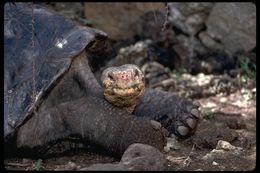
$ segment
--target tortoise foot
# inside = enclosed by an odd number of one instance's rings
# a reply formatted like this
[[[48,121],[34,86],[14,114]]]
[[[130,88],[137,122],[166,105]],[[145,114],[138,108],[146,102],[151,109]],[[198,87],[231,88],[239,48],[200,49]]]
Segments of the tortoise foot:
[[[200,119],[200,113],[199,109],[200,105],[198,101],[190,102],[192,101],[187,100],[183,100],[178,107],[175,108],[177,109],[175,115],[172,115],[168,117],[168,123],[166,120],[166,124],[164,124],[168,130],[176,135],[181,138],[186,138],[194,134],[197,128],[198,123]]]
[[[153,120],[160,122],[164,128],[168,130],[169,134],[174,134],[181,138],[185,138],[191,136],[196,131],[197,125],[200,119],[200,110],[199,112],[200,103],[197,101],[191,101],[185,98],[180,97],[171,93],[147,88],[145,92],[144,96],[141,101],[136,107],[133,113],[134,115],[143,117],[147,117]]]

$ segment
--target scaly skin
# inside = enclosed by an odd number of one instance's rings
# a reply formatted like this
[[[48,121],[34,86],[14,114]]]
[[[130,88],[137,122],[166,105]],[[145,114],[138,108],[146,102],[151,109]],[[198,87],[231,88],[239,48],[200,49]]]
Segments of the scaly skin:
[[[118,107],[122,108],[126,110],[130,113],[132,113],[136,105],[140,100],[144,93],[145,85],[144,80],[144,76],[140,69],[135,65],[131,64],[127,64],[119,67],[111,67],[106,69],[102,74],[101,80],[104,88],[104,95],[107,100],[111,103]]]
[[[5,95],[4,122],[5,154],[6,156],[12,153],[17,154],[17,150],[32,151],[32,154],[46,154],[42,148],[50,149],[55,143],[59,143],[65,139],[76,138],[85,143],[98,145],[114,154],[121,155],[126,149],[130,145],[134,143],[142,143],[151,145],[162,150],[166,142],[162,129],[155,128],[148,118],[142,118],[133,116],[127,112],[108,103],[104,98],[102,88],[97,81],[90,66],[89,59],[96,57],[102,57],[107,50],[106,42],[108,41],[107,34],[93,28],[78,26],[68,19],[54,12],[35,4],[19,3],[5,3],[5,33],[4,37],[5,51],[5,63],[4,67],[5,73],[4,91]],[[32,16],[35,18],[34,35],[35,44],[33,50],[30,45],[32,41],[31,36],[30,27]],[[32,68],[32,62],[35,62],[35,68]],[[34,91],[36,98],[31,92]],[[32,75],[35,69],[36,74]]]
[[[135,65],[128,64],[118,67],[110,67],[105,70],[102,74],[101,80],[104,88],[104,95],[107,100],[111,103],[132,113],[136,116],[143,117],[147,117],[151,120],[159,121],[165,129],[166,128],[169,132],[174,134],[182,138],[186,138],[190,136],[195,132],[200,119],[200,112],[198,109],[200,105],[197,101],[192,102],[184,98],[181,98],[176,95],[167,92],[159,91],[147,88],[144,93],[144,76],[139,68]]]

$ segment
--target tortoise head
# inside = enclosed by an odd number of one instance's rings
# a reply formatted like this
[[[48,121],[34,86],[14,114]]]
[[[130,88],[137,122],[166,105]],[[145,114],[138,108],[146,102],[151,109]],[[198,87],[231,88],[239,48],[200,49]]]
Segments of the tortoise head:
[[[143,95],[145,87],[144,76],[142,72],[139,68],[139,67],[133,64],[127,64],[117,67],[110,67],[104,70],[101,76],[101,79],[104,90],[104,95],[106,99],[108,101],[116,106],[124,109],[131,113],[134,109],[135,106]]]

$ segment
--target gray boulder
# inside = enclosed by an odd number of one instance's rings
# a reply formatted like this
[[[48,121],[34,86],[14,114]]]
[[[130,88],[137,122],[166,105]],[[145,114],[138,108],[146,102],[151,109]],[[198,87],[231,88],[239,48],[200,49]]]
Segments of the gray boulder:
[[[124,153],[119,163],[104,163],[94,164],[88,167],[80,169],[83,170],[113,170],[117,171],[121,170],[136,171],[162,171],[166,169],[166,163],[167,161],[163,153],[162,154],[159,150],[152,146],[144,144],[139,143],[135,143],[131,145],[130,145]]]
[[[210,11],[214,5],[214,3],[186,3],[180,2],[182,3],[178,3],[174,2],[176,3],[168,3],[170,11],[169,21],[173,23],[174,27],[175,26],[181,30],[185,33],[190,35],[194,35],[200,31],[203,27],[204,23],[207,18]]]
[[[225,49],[229,50],[230,52],[243,51],[249,51],[253,49],[256,45],[256,6],[252,3],[216,3],[211,12],[206,22],[207,30],[207,34],[212,38],[223,44]]]
[[[135,144],[130,145],[123,155],[120,162],[127,167],[128,167],[129,170],[133,170],[138,171],[136,170],[145,171],[160,171],[165,170],[167,161],[163,153],[162,153],[157,149],[156,148],[149,145],[139,143],[135,143]]]

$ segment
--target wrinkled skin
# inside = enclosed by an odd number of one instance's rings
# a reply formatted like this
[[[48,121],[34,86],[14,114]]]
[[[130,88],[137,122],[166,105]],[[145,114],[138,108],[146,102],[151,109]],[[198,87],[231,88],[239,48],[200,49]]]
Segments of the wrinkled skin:
[[[31,31],[32,7],[25,3],[5,4],[5,38],[4,42],[5,48],[5,86],[5,109],[4,118],[5,154],[18,148],[32,150],[33,152],[44,151],[40,154],[48,154],[43,148],[48,148],[64,139],[75,137],[84,142],[98,145],[115,155],[121,155],[132,143],[142,143],[151,145],[162,150],[166,143],[164,129],[154,125],[150,119],[158,120],[178,136],[186,137],[194,133],[199,119],[198,105],[165,92],[161,92],[149,89],[145,89],[144,95],[136,106],[133,112],[134,116],[126,111],[119,108],[106,101],[103,95],[103,90],[93,75],[89,58],[104,50],[103,46],[107,38],[106,34],[93,28],[77,27],[67,19],[53,12],[35,5],[34,16],[35,22],[34,29],[35,44],[33,49],[31,42],[32,35]],[[33,82],[35,82],[36,100],[32,101]],[[33,77],[32,65],[35,61],[35,72],[38,74]]]
[[[103,32],[95,29],[76,25],[68,19],[54,12],[32,3],[5,3],[5,14],[4,43],[5,47],[4,66],[4,91],[5,95],[4,120],[5,154],[7,155],[11,152],[16,153],[16,149],[27,150],[35,154],[42,154],[47,155],[49,148],[65,139],[77,138],[84,143],[90,143],[101,147],[115,155],[121,155],[130,144],[134,143],[143,143],[151,145],[162,150],[165,144],[165,137],[162,129],[154,128],[149,119],[134,117],[130,114],[112,105],[105,100],[103,96],[103,91],[94,76],[89,63],[89,58],[102,55],[106,48],[107,35]]]
[[[170,133],[173,133],[182,138],[185,138],[193,134],[195,131],[199,120],[200,112],[198,111],[199,103],[195,101],[194,104],[186,99],[178,97],[169,93],[161,91],[157,91],[147,88],[147,90],[144,98],[142,98],[144,94],[145,87],[144,80],[144,76],[142,72],[137,65],[130,64],[126,64],[118,67],[110,67],[104,70],[101,76],[101,80],[104,91],[104,95],[107,100],[111,103],[118,107],[122,108],[131,113],[134,111],[135,116],[148,117],[153,120],[159,121]]]
[[[89,142],[102,147],[113,155],[121,155],[126,150],[128,146],[134,143],[143,143],[151,145],[161,150],[162,150],[165,144],[165,135],[163,129],[155,128],[149,119],[145,119],[133,116],[125,111],[110,104],[103,97],[103,90],[97,82],[88,65],[88,57],[84,51],[79,56],[75,57],[70,69],[57,85],[52,90],[47,98],[43,102],[38,110],[27,122],[17,129],[16,140],[16,144],[18,148],[30,148],[42,152],[38,154],[48,154],[46,148],[60,141],[60,139],[65,139],[71,137],[76,137],[81,139],[85,142]]]
[[[176,95],[167,92],[150,89],[146,89],[145,93],[139,104],[135,108],[133,114],[140,117],[147,117],[151,119],[155,120],[161,123],[163,127],[165,127],[169,132],[174,134],[181,138],[186,138],[194,134],[197,128],[197,126],[200,120],[200,111],[197,109],[200,107],[200,103],[196,101],[190,101],[185,98],[181,98]]]
[[[131,64],[125,64],[125,65],[118,67],[110,67],[104,70],[101,77],[102,85],[104,89],[104,95],[106,99],[107,100],[114,105],[124,109],[130,113],[132,113],[136,105],[140,100],[144,93],[145,85],[143,72],[135,65]]]

